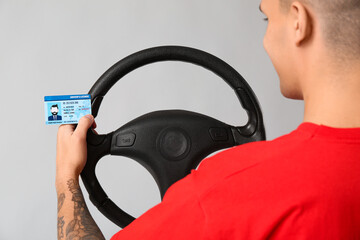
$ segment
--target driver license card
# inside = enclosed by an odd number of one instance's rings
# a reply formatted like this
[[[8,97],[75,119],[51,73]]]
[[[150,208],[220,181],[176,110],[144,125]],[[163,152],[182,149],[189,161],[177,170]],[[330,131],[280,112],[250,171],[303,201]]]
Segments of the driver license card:
[[[80,95],[69,95],[47,96],[44,97],[45,113],[45,121],[47,125],[64,124],[77,124],[82,116],[89,114],[91,114],[91,94],[82,94]]]

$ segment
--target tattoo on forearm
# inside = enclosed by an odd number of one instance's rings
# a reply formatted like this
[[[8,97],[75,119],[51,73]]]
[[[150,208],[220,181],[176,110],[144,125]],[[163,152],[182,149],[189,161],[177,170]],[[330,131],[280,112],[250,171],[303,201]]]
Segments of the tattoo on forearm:
[[[65,195],[66,194],[62,193],[60,195],[59,193],[58,200],[58,209],[57,207],[58,214],[61,209],[63,205],[65,199]]]
[[[63,228],[65,224],[65,221],[63,220],[64,218],[64,216],[60,217],[58,217],[57,226],[58,236],[58,240],[62,239],[64,237]]]
[[[67,183],[69,191],[72,193],[72,200],[74,203],[74,219],[67,225],[66,230],[66,239],[69,240],[100,240],[105,240],[105,239],[95,222],[91,216],[87,207],[84,200],[79,184],[74,179],[70,179]]]
[[[57,232],[58,238],[56,239],[60,240],[64,237],[63,228],[65,224],[64,217],[65,216],[58,217],[57,222]],[[58,197],[58,206],[57,211],[59,215],[59,213],[63,205],[65,199],[65,195],[64,193],[60,193]]]

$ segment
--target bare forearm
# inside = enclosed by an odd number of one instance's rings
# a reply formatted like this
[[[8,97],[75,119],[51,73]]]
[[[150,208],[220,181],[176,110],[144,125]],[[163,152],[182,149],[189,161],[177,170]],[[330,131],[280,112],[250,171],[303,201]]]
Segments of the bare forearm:
[[[95,222],[90,214],[85,202],[79,185],[78,178],[74,177],[68,177],[56,183],[58,198],[58,221],[57,225],[58,235],[58,240],[86,239],[101,240],[105,239],[103,235]]]
[[[86,135],[88,130],[91,126],[94,128],[96,127],[93,116],[87,115],[80,119],[78,125],[61,125],[58,130],[57,141],[56,168],[56,186],[58,198],[58,222],[57,226],[58,232],[58,240],[104,240],[104,237],[97,225],[91,216],[85,202],[79,185],[78,178],[86,163],[87,155]]]

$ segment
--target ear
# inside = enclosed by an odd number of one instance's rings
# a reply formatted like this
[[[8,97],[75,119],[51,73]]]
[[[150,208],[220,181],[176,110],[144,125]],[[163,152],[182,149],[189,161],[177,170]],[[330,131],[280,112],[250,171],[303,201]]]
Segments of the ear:
[[[312,20],[310,16],[309,12],[307,8],[304,4],[297,1],[295,1],[291,4],[290,15],[291,19],[293,26],[292,26],[295,39],[295,42],[296,46],[300,46],[304,42],[311,37],[312,33]]]

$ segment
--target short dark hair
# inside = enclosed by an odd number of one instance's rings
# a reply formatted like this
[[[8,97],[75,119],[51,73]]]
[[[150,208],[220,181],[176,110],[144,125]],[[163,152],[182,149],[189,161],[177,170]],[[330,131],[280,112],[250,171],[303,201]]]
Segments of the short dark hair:
[[[50,108],[56,107],[57,109],[58,107],[58,105],[56,103],[54,106],[53,104]]]
[[[360,0],[300,0],[302,3],[311,7],[315,10],[319,17],[327,46],[340,58],[343,60],[347,60],[360,59]],[[288,10],[294,0],[280,0],[280,7],[284,10]]]

